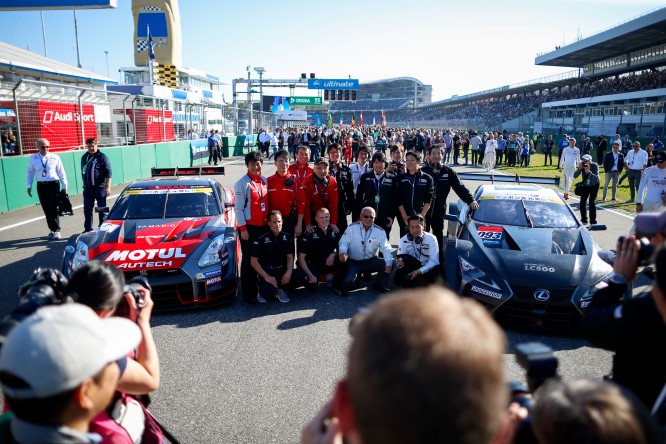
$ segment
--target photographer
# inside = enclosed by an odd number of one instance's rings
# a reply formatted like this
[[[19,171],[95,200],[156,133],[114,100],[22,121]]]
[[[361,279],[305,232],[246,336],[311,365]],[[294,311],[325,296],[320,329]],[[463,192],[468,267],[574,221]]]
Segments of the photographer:
[[[666,213],[641,213],[635,218],[636,232],[649,237],[640,241],[634,236],[624,236],[618,240],[613,270],[608,286],[596,292],[584,312],[580,327],[582,336],[595,346],[614,351],[612,374],[612,380],[632,390],[646,406],[651,406],[666,382],[666,363],[660,354],[655,352],[654,345],[666,339],[666,326],[660,316],[654,301],[647,292],[634,297],[623,297],[627,291],[628,284],[632,282],[636,276],[639,265],[652,260],[652,250],[661,249],[666,238]]]
[[[582,174],[582,190],[580,203],[581,223],[588,224],[587,211],[588,200],[589,202],[589,220],[591,224],[596,224],[596,199],[600,185],[598,164],[592,162],[592,158],[588,153],[582,156],[578,169],[574,172],[573,177],[576,178]]]

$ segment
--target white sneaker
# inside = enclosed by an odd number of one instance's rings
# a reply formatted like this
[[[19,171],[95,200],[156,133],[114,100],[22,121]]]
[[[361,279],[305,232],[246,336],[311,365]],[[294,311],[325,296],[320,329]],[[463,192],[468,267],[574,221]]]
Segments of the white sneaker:
[[[61,239],[61,233],[59,232],[54,232],[53,234],[53,238],[54,240],[57,239]]]
[[[259,294],[257,294],[257,301],[260,303],[266,303],[267,301],[264,297]]]
[[[284,291],[285,290],[279,289],[277,291],[277,299],[282,303],[286,303],[290,302],[290,299]]]

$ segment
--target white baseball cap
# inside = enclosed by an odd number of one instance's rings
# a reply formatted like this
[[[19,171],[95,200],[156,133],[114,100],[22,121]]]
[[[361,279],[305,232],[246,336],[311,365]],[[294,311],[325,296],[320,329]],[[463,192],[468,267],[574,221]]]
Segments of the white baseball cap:
[[[27,386],[10,386],[2,380],[2,389],[8,396],[18,399],[40,399],[62,393],[75,388],[88,378],[95,376],[107,365],[125,356],[141,342],[141,333],[137,325],[127,319],[114,317],[102,319],[91,309],[81,304],[69,303],[63,305],[43,307],[20,323],[10,332],[0,353],[0,371],[6,372],[26,382]]]
[[[582,160],[583,159],[587,160],[592,161],[592,159],[591,155],[587,154],[586,154],[582,156]]]

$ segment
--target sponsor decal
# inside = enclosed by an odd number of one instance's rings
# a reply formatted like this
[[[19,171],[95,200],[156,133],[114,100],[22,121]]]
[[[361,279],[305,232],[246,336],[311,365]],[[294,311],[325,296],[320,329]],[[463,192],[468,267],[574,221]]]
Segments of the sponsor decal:
[[[156,261],[154,262],[147,262],[127,263],[123,263],[116,266],[120,269],[131,269],[154,268],[166,268],[172,266],[172,261]]]
[[[231,243],[235,241],[235,237],[231,236],[224,238],[224,243]]]
[[[206,286],[209,286],[217,283],[221,283],[221,279],[222,280],[221,276],[217,276],[206,280],[205,282]]]
[[[74,246],[70,245],[67,245],[65,249],[66,252],[72,254],[70,253],[74,253],[75,249]]]
[[[550,298],[550,293],[548,290],[544,289],[538,289],[534,291],[533,295],[534,299],[540,302],[545,302],[549,300]]]
[[[229,259],[228,258],[221,261],[221,267],[227,266],[229,262]]]
[[[221,270],[218,268],[214,269],[216,270],[212,270],[204,272],[200,272],[195,275],[195,279],[199,280],[212,277],[217,276],[221,274]]]
[[[185,258],[186,254],[182,253],[182,248],[163,248],[159,249],[131,250],[116,250],[110,253],[105,260],[108,262],[128,261],[135,261],[152,260],[156,258],[160,259],[181,258]]]
[[[554,267],[547,266],[542,264],[524,264],[524,269],[527,271],[548,272],[553,273],[556,271]]]
[[[120,225],[112,224],[103,224],[103,225],[99,227],[99,231],[103,232],[107,232],[110,233],[116,230],[120,227]]]
[[[474,285],[471,287],[471,291],[476,293],[497,299],[500,299],[504,296],[500,293],[481,288]]]
[[[591,301],[581,301],[581,308],[586,308],[590,305]]]
[[[171,194],[178,194],[201,193],[212,193],[212,188],[188,188],[182,189],[178,189],[132,189],[125,191],[124,195],[148,195]]]

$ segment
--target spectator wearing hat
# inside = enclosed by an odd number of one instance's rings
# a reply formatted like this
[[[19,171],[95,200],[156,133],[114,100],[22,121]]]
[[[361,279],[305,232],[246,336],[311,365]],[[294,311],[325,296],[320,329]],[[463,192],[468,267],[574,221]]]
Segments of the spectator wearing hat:
[[[340,232],[337,226],[338,216],[338,187],[336,179],[328,173],[328,162],[322,157],[317,160],[314,165],[314,174],[309,175],[304,181],[303,184],[305,199],[304,222],[308,233],[314,230],[316,212],[321,208],[327,208],[330,213],[330,220],[331,226],[335,232]]]
[[[616,201],[616,194],[619,176],[619,173],[624,169],[624,156],[620,151],[620,146],[615,142],[612,147],[612,152],[606,153],[603,159],[603,166],[605,173],[605,182],[603,190],[603,201],[606,201],[608,186],[612,179],[612,201]]]
[[[586,206],[589,205],[590,224],[596,224],[596,199],[600,185],[598,165],[592,161],[591,155],[586,154],[582,156],[578,169],[574,173],[573,177],[575,178],[582,174],[583,191],[582,191],[580,203],[581,223],[588,223]]]
[[[654,156],[656,165],[646,168],[642,175],[638,189],[636,204],[636,212],[639,213],[645,211],[649,212],[654,211],[663,211],[665,207],[666,197],[666,152],[657,151]]]
[[[82,305],[72,303],[63,305],[44,307],[18,324],[9,334],[0,354],[0,379],[2,389],[14,416],[6,415],[0,419],[0,441],[8,442],[33,443],[88,443],[99,442],[101,436],[87,434],[90,421],[110,404],[115,392],[117,383],[126,363],[125,356],[138,346],[141,339],[141,333],[138,326],[130,320],[117,317],[102,319],[91,309]]]
[[[110,159],[98,149],[97,138],[90,138],[86,140],[86,147],[88,151],[81,158],[81,172],[83,183],[84,219],[84,232],[92,231],[92,217],[93,207],[96,201],[98,207],[106,207],[106,197],[111,194],[112,169]],[[99,213],[99,226],[103,223],[104,217],[104,213]]]

